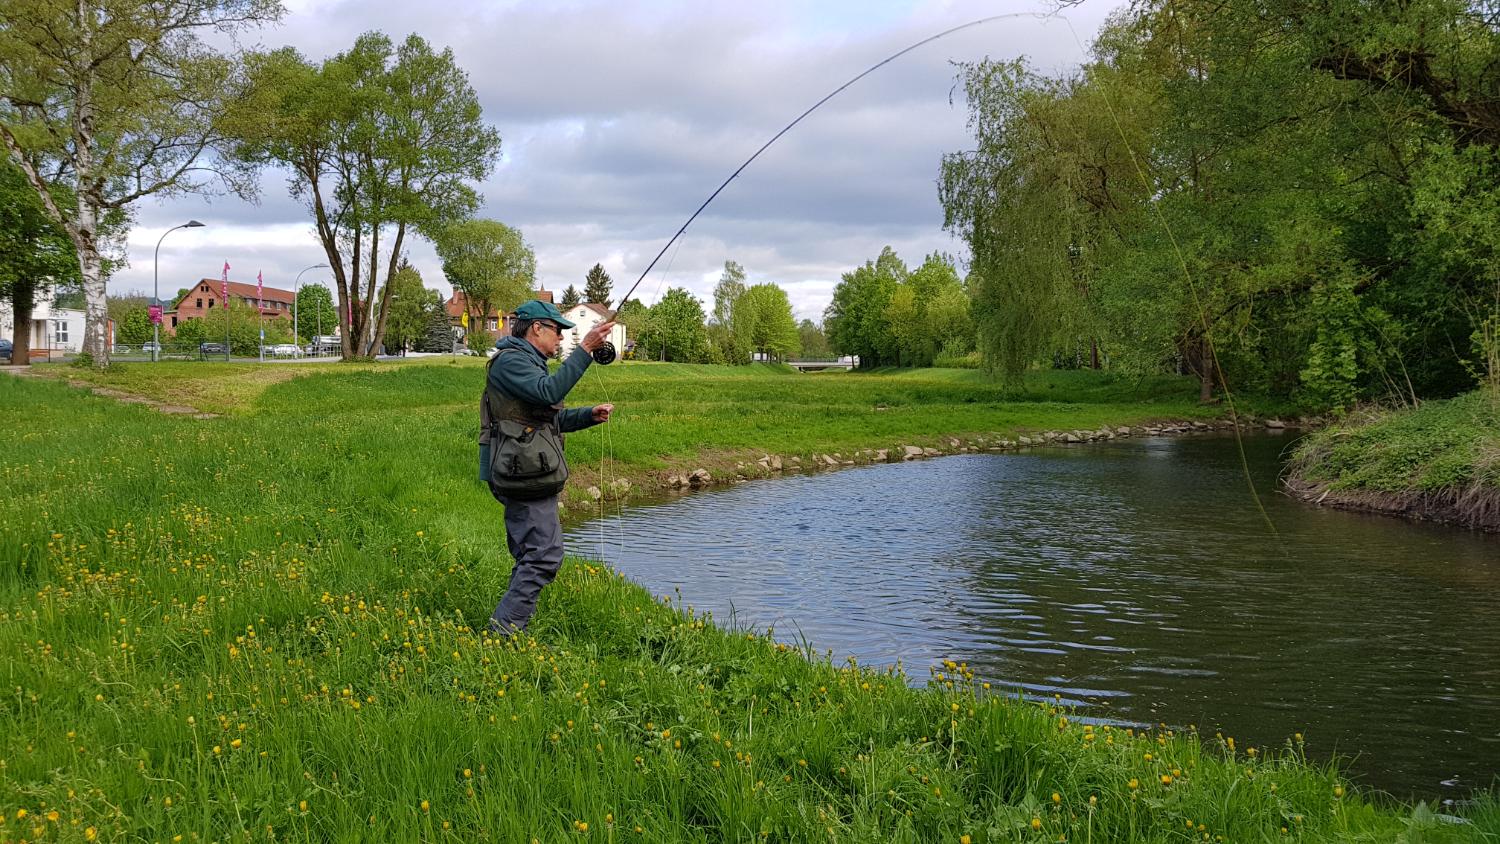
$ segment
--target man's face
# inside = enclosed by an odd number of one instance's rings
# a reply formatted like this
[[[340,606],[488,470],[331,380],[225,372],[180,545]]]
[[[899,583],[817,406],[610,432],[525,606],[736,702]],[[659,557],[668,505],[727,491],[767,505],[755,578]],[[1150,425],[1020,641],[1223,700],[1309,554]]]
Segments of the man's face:
[[[542,319],[534,322],[529,332],[529,339],[533,346],[545,356],[550,357],[556,353],[560,344],[561,330],[555,323],[549,320]]]

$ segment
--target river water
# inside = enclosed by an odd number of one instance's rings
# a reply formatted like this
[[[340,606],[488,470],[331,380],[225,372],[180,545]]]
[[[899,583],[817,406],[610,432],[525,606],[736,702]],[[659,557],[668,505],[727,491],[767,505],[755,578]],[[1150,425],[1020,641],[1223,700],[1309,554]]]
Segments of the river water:
[[[775,635],[881,667],[901,661],[919,683],[942,660],[966,661],[983,680],[1078,704],[1082,714],[1121,723],[1197,724],[1207,734],[1220,727],[1241,746],[1276,746],[1300,731],[1312,757],[1342,756],[1356,780],[1403,797],[1462,796],[1500,776],[1500,537],[1303,505],[1275,492],[1285,439],[1265,435],[1244,440],[1248,477],[1233,437],[1203,436],[1130,440],[882,465],[756,482],[632,509],[570,530],[569,552],[600,557],[658,595],[680,589],[684,601],[735,627],[775,628]]]

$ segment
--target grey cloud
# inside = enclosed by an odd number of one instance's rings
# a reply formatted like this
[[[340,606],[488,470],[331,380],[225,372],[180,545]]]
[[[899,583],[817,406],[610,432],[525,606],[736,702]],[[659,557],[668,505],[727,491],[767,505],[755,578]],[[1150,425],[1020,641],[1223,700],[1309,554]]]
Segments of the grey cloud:
[[[861,3],[801,4],[789,1],[744,5],[573,2],[499,5],[467,0],[445,5],[350,1],[292,12],[281,27],[261,34],[266,45],[293,44],[315,60],[347,48],[360,32],[379,28],[397,39],[414,30],[438,47],[451,46],[504,139],[503,160],[483,186],[484,213],[520,227],[537,252],[540,282],[550,289],[579,283],[593,262],[606,261],[620,294],[713,188],[770,136],[818,98],[880,58],[956,23],[1000,12],[1049,9],[1047,0],[1000,4],[975,0],[880,5],[877,14]],[[694,226],[641,289],[649,301],[664,286],[686,286],[706,301],[726,257],[743,262],[754,280],[773,280],[785,286],[800,316],[818,318],[840,274],[872,258],[888,243],[914,265],[931,249],[959,252],[959,244],[943,232],[935,182],[941,154],[968,146],[962,97],[950,105],[956,60],[1027,55],[1042,69],[1064,68],[1084,58],[1070,30],[1060,23],[1025,18],[991,23],[923,47],[868,76],[795,128],[732,183]],[[283,174],[265,173],[260,204],[187,198],[140,206],[131,245],[132,266],[113,281],[116,289],[150,287],[152,233],[195,215],[211,228],[174,234],[163,248],[164,280],[168,258],[215,271],[227,256],[239,271],[253,263],[288,283],[299,268],[322,260],[305,207],[287,195]],[[1086,40],[1120,0],[1098,0],[1067,12]],[[417,240],[409,252],[428,285],[448,291],[431,245]]]

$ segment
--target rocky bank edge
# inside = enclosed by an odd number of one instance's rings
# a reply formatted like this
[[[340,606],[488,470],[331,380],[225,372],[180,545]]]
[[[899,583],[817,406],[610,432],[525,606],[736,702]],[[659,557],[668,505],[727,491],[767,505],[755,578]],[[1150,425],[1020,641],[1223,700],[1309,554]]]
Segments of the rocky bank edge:
[[[678,464],[666,469],[647,472],[615,471],[613,467],[585,466],[570,462],[574,474],[562,502],[565,509],[586,510],[602,501],[624,501],[636,496],[675,492],[683,493],[789,473],[824,471],[862,465],[910,461],[958,454],[1014,452],[1036,447],[1078,444],[1133,437],[1201,434],[1234,430],[1236,424],[1227,420],[1167,421],[1131,426],[1108,426],[1095,430],[1053,430],[1024,434],[951,435],[936,438],[933,445],[902,444],[884,448],[863,448],[850,452],[813,452],[803,455],[730,453]],[[1241,431],[1273,431],[1319,427],[1322,419],[1305,417],[1293,420],[1241,418],[1239,424]]]

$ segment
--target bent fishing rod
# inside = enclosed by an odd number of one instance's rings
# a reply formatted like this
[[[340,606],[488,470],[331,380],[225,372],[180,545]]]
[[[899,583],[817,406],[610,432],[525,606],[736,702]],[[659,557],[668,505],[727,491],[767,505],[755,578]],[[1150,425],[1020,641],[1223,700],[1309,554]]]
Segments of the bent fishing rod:
[[[964,30],[1003,19],[1027,17],[1044,19],[1056,16],[1056,13],[1020,12],[985,17],[959,25],[921,40],[883,59],[847,81],[808,108],[769,139],[724,180],[692,214],[666,243],[620,300],[622,307],[659,261],[695,220],[720,194],[724,189],[764,152],[790,130],[827,102],[869,74],[889,63],[925,45]],[[593,359],[600,364],[609,364],[617,358],[617,351],[612,342],[606,341],[592,352]],[[612,321],[618,314],[617,308],[609,317]]]

